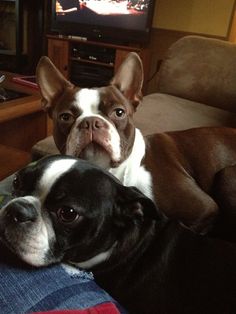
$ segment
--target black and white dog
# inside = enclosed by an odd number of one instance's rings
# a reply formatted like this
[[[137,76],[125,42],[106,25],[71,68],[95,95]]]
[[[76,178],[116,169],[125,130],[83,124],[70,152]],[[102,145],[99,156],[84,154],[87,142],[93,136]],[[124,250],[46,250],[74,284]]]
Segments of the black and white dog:
[[[175,221],[167,219],[161,214],[152,201],[135,188],[124,186],[110,174],[85,161],[63,156],[51,156],[27,167],[17,174],[13,184],[13,192],[15,196],[0,212],[0,239],[24,261],[35,266],[44,266],[62,261],[68,262],[86,270],[92,270],[96,281],[132,313],[153,314],[209,314],[236,313],[236,248],[234,244],[196,234]]]

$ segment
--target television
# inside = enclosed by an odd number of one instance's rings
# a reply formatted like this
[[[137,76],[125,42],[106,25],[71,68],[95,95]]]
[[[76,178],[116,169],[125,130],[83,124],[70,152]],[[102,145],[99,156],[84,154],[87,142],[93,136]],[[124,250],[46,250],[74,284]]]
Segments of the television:
[[[136,43],[143,44],[148,43],[152,23],[152,19],[154,8],[154,0],[52,0],[51,17],[51,32],[67,36],[75,36],[82,37],[83,39],[124,44]]]

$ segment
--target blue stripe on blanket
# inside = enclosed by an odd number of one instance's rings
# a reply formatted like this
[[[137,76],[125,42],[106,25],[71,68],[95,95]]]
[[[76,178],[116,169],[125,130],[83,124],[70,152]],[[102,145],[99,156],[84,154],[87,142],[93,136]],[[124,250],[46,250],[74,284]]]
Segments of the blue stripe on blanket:
[[[82,309],[106,302],[110,301],[116,303],[106,292],[96,285],[91,275],[82,271],[70,273],[61,265],[55,265],[51,267],[47,267],[38,269],[22,269],[8,266],[4,263],[0,264],[0,304],[1,314],[20,314],[41,311],[64,309]]]

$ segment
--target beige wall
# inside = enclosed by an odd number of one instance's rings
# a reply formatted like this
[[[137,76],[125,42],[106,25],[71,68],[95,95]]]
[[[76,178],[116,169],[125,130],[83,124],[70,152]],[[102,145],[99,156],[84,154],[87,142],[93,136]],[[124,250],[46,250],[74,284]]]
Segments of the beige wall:
[[[234,0],[156,0],[156,5],[153,20],[153,27],[156,28],[196,33],[223,37],[227,36],[228,31],[231,19],[232,11],[234,4]]]

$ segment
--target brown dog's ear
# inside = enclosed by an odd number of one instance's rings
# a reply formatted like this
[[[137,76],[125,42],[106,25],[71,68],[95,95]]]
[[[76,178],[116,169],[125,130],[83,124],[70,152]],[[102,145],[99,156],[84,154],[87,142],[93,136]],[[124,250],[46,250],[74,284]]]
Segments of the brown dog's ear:
[[[39,60],[36,70],[36,78],[38,85],[39,86],[42,98],[42,105],[45,111],[49,111],[51,108],[53,99],[59,95],[63,92],[65,88],[72,88],[75,86],[67,80],[65,78],[61,73],[55,66],[48,57],[44,56]]]
[[[134,52],[130,52],[126,58],[120,66],[117,72],[111,81],[111,84],[116,86],[124,95],[128,99],[129,99],[136,109],[142,98],[142,94],[143,76],[143,69],[142,62],[138,54]]]

